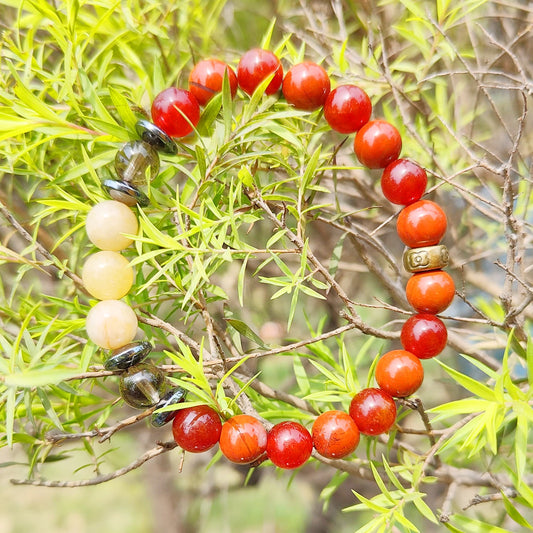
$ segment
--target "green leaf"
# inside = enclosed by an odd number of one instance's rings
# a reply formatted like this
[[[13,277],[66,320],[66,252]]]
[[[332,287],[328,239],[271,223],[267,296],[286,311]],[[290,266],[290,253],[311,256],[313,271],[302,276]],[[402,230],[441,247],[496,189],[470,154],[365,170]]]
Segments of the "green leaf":
[[[502,493],[503,500],[502,500],[505,508],[509,517],[514,521],[521,526],[530,530],[533,530],[533,526],[526,520],[505,494]]]
[[[225,318],[226,322],[243,336],[253,341],[259,346],[264,349],[268,349],[268,347],[258,335],[244,322],[240,320],[232,318]]]
[[[63,369],[48,369],[37,369],[7,374],[4,378],[4,384],[9,387],[31,388],[36,387],[41,387],[54,384],[58,384],[62,381],[69,379],[79,374],[79,370]]]
[[[443,367],[448,374],[459,384],[477,396],[486,400],[493,402],[496,400],[496,396],[493,390],[474,379],[461,373],[445,364],[440,360],[437,359],[438,364]]]

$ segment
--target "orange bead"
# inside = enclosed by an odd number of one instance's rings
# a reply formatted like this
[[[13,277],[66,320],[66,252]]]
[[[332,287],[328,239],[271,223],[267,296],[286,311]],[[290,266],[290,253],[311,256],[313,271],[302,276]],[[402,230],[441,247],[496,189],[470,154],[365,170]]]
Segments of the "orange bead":
[[[400,238],[406,246],[413,248],[436,245],[442,238],[446,230],[447,224],[447,219],[445,214],[441,207],[434,202],[427,200],[420,200],[409,205],[402,210],[399,215],[397,221],[397,231]]]
[[[220,436],[219,444],[221,452],[226,458],[232,462],[240,464],[247,464],[253,462],[263,455],[266,450],[267,442],[267,431],[259,420],[249,415],[244,414],[236,415],[229,419],[223,424]]]
[[[383,355],[378,361],[375,371],[375,377],[380,388],[394,397],[406,397],[411,395],[421,386],[424,377],[424,373],[422,365],[420,361],[415,355],[408,351],[404,350],[393,350]]]
[[[450,275],[441,270],[435,270],[426,272],[416,273],[410,278],[406,286],[406,293],[407,299],[413,308],[420,313],[438,314],[445,310],[451,303],[454,297],[455,291],[455,286],[453,280]]]

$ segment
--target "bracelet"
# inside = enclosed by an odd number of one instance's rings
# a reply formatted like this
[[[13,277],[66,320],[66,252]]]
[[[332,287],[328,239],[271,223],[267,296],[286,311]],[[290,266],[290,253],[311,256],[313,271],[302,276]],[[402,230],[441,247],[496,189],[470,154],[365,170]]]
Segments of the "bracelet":
[[[150,419],[153,426],[159,427],[171,421],[175,441],[184,451],[203,452],[219,443],[222,454],[231,462],[254,465],[268,458],[278,467],[292,469],[305,464],[314,449],[323,457],[337,459],[351,454],[359,444],[360,433],[371,436],[387,433],[394,425],[397,412],[394,398],[407,398],[421,386],[424,375],[421,360],[437,356],[447,343],[447,328],[437,316],[451,304],[455,291],[453,280],[443,269],[448,265],[448,251],[440,242],[447,228],[446,215],[437,203],[422,199],[427,183],[427,175],[424,169],[410,159],[400,158],[402,142],[398,129],[384,119],[371,120],[372,104],[367,94],[356,85],[341,85],[331,90],[329,76],[320,65],[308,61],[291,66],[284,77],[281,61],[270,51],[253,48],[242,56],[236,72],[227,64],[215,59],[200,61],[190,73],[188,90],[171,87],[156,95],[151,108],[152,122],[142,119],[135,124],[139,140],[128,142],[117,152],[115,160],[116,179],[103,181],[103,185],[111,198],[94,206],[87,215],[86,228],[89,239],[100,251],[89,256],[83,267],[82,279],[89,294],[100,301],[89,312],[86,321],[87,335],[97,346],[111,351],[104,369],[120,372],[120,396],[133,408],[156,408]],[[221,92],[234,98],[239,87],[247,95],[282,93],[286,101],[297,109],[307,111],[322,109],[324,118],[332,129],[342,134],[355,134],[354,151],[360,163],[370,169],[382,169],[381,186],[384,196],[392,203],[403,206],[397,218],[397,234],[406,247],[403,257],[404,268],[412,274],[406,286],[406,298],[416,312],[403,325],[400,338],[404,349],[389,351],[380,357],[375,367],[376,387],[362,389],[353,396],[348,413],[338,410],[325,411],[316,418],[310,431],[298,422],[287,421],[276,424],[268,430],[258,418],[245,414],[237,414],[222,422],[219,412],[207,405],[180,408],[188,391],[182,387],[170,387],[163,372],[155,365],[146,361],[153,347],[148,341],[133,341],[137,331],[137,318],[133,310],[121,300],[131,289],[134,279],[133,268],[119,252],[131,245],[138,230],[138,221],[130,207],[147,207],[151,200],[140,190],[146,180],[152,180],[159,172],[159,153],[176,154],[178,148],[174,139],[186,137],[195,131],[201,116],[201,106],[207,106],[214,96]]]

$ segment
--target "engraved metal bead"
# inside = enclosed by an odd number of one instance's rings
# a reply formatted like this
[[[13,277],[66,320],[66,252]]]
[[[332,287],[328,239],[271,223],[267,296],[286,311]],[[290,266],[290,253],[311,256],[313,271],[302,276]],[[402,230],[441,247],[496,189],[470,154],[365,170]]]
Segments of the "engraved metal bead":
[[[138,121],[135,126],[136,131],[143,141],[151,145],[158,150],[166,153],[173,154],[177,153],[177,145],[171,137],[153,123],[143,119]]]
[[[132,141],[124,144],[120,150],[116,153],[115,160],[115,170],[119,179],[131,185],[136,186],[145,185],[148,180],[153,180],[158,174],[160,165],[158,153],[152,145],[142,141]]]
[[[166,383],[164,373],[157,367],[151,363],[140,363],[129,368],[121,375],[119,385],[120,393],[124,401],[132,407],[140,409],[150,407],[155,405],[159,402],[165,391]]]
[[[134,186],[123,181],[113,180],[104,180],[103,185],[112,199],[123,203],[128,206],[134,206],[137,204],[142,207],[148,206],[150,202],[147,196]]]
[[[104,368],[107,370],[125,370],[133,366],[142,362],[149,354],[153,348],[152,344],[147,341],[137,341],[125,345],[117,349],[113,350],[108,360],[104,364]]]
[[[185,400],[187,394],[187,390],[181,387],[177,387],[166,394],[156,406],[156,409],[158,409],[180,403]],[[151,417],[151,425],[155,427],[161,427],[171,421],[174,417],[177,411],[165,411],[157,413],[158,412],[153,413]]]
[[[403,255],[403,263],[405,270],[412,273],[441,269],[447,266],[449,262],[449,253],[445,245],[435,245],[424,247],[407,249]]]

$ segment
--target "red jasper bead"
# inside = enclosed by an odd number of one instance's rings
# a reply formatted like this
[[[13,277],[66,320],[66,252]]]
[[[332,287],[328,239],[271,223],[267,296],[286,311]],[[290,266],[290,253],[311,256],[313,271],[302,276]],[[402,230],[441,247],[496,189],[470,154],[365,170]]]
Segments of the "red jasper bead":
[[[335,410],[322,413],[315,421],[312,427],[312,434],[313,444],[318,453],[324,457],[329,458],[341,458],[347,456],[355,450],[360,440],[360,433],[358,428],[353,419],[346,412]]]
[[[419,313],[438,314],[445,310],[451,303],[454,297],[455,287],[453,280],[450,275],[441,270],[433,270],[435,271],[422,272],[413,274],[406,285],[406,295],[407,299],[413,308]]]
[[[375,377],[377,382],[381,389],[395,397],[407,397],[414,393],[421,386],[424,376],[423,368],[419,358],[405,350],[393,350],[385,354],[379,359],[375,369]]]
[[[317,64],[312,62],[304,62],[295,65],[289,69],[283,81],[282,91],[286,101],[298,109],[311,111],[323,106],[330,92],[330,80],[328,75],[324,68]]]
[[[341,85],[332,90],[329,94],[324,105],[324,116],[331,128],[341,133],[349,134],[355,132],[368,122],[370,118],[372,110],[372,105],[370,99],[365,91],[354,85]]]
[[[388,432],[394,423],[396,418],[396,406],[394,401],[390,394],[378,388],[368,388],[362,390],[354,396],[350,404],[349,413],[355,422],[360,432],[366,435],[377,435]]]
[[[275,73],[271,81],[265,89],[265,94],[270,95],[276,93],[279,89],[282,83],[283,77],[283,68],[279,59],[276,55],[267,50],[256,48],[246,52],[241,58],[237,70],[238,83],[241,89],[251,96],[260,83],[273,73]]]
[[[382,191],[385,197],[394,204],[407,205],[420,200],[425,191],[427,184],[427,174],[425,170],[417,164],[407,159],[398,159],[385,167],[381,179],[381,185]]]
[[[436,316],[429,314],[418,314],[410,317],[403,325],[400,339],[404,348],[421,359],[428,359],[437,355],[445,348],[447,341],[447,330],[445,324]]]
[[[194,66],[189,76],[189,90],[195,97],[200,105],[205,106],[211,99],[214,95],[222,90],[224,75],[227,73],[232,99],[235,96],[238,84],[237,77],[233,69],[225,63],[217,59],[207,59],[201,61]]]
[[[400,238],[406,246],[413,248],[436,245],[443,237],[447,227],[447,219],[446,215],[440,206],[434,202],[427,200],[420,200],[405,207],[400,213],[397,220],[397,231]]]
[[[249,415],[242,414],[232,417],[223,424],[219,442],[220,449],[224,456],[232,462],[240,464],[247,464],[256,460],[265,452],[267,444],[267,431],[259,420]]]
[[[200,108],[197,100],[189,91],[172,87],[164,90],[155,97],[151,108],[152,118],[156,126],[172,137],[183,137],[190,134],[199,122],[200,116]]]
[[[373,120],[365,124],[356,134],[354,142],[354,149],[357,157],[361,164],[371,169],[384,168],[399,157],[402,146],[402,142],[400,134],[394,126],[385,120]]]
[[[268,433],[267,442],[267,454],[269,458],[276,466],[286,469],[294,469],[304,464],[309,458],[312,452],[313,446],[312,438],[308,430],[302,425],[296,422],[287,421],[279,423],[272,427]]]
[[[222,425],[218,413],[213,409],[205,404],[177,410],[173,420],[172,430],[175,442],[183,449],[190,452],[197,453],[203,452],[213,447],[218,441],[221,433]]]

